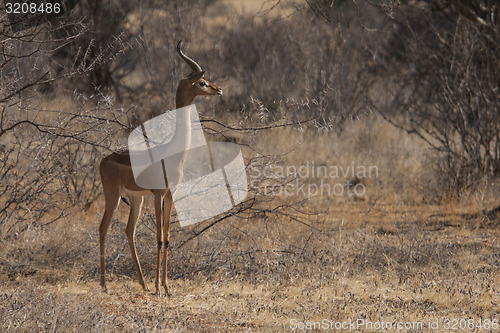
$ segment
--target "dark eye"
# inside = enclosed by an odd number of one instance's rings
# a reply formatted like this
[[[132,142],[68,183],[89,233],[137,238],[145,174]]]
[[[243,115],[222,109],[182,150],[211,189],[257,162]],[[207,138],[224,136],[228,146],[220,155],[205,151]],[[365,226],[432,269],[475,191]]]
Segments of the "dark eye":
[[[199,85],[203,87],[207,85],[206,82],[202,82],[204,81],[200,82],[200,84]]]

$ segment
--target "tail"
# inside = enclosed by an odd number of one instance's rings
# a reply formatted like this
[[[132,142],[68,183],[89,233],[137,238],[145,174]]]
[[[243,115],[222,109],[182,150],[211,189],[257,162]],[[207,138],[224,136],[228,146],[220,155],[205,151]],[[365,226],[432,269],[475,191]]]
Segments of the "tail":
[[[127,199],[126,197],[122,196],[121,195],[121,200],[126,204],[129,206],[130,206],[130,204]]]

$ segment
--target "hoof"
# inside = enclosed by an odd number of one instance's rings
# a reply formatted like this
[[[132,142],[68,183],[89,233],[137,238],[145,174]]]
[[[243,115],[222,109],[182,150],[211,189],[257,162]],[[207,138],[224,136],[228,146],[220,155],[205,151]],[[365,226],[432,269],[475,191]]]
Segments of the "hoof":
[[[162,296],[169,297],[171,296],[171,293],[167,290],[169,289],[165,290],[165,292],[163,292],[160,290],[158,290],[152,294],[158,297],[164,297]]]
[[[169,297],[171,296],[171,292],[170,294],[167,284],[165,283],[166,284],[162,284],[162,288],[163,287],[165,292],[165,296]]]

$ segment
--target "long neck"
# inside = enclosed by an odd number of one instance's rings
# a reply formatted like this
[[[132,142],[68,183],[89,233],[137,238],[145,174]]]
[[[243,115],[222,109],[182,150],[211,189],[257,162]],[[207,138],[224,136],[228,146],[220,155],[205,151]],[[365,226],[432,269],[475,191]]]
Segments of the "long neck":
[[[176,93],[176,108],[178,109],[186,106],[191,105],[195,97],[195,95],[190,91],[189,82],[186,82],[186,80],[181,80],[179,83]]]
[[[190,108],[183,108],[190,105],[191,105],[193,101],[195,96],[188,91],[183,83],[180,83],[177,90],[176,97],[176,114],[175,133],[172,139],[172,142],[179,147],[182,146],[182,148],[186,153],[189,148],[191,143],[191,125]]]

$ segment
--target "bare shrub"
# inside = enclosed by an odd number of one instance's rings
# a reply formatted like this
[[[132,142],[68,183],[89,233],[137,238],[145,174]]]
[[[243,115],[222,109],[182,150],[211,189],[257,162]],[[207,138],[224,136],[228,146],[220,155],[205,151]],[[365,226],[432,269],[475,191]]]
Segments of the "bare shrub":
[[[247,95],[257,100],[270,112],[270,120],[281,117],[279,110],[280,102],[289,100],[303,103],[304,109],[310,109],[310,113],[320,116],[316,123],[319,127],[330,129],[342,119],[351,119],[370,112],[371,104],[367,90],[372,80],[370,61],[365,61],[372,56],[370,49],[365,46],[367,36],[359,26],[353,26],[332,28],[322,22],[316,21],[310,17],[294,16],[287,20],[269,19],[257,23],[254,18],[247,18],[236,28],[223,34],[222,43],[224,47],[221,60],[226,75],[230,75],[235,84],[232,95],[227,103],[231,104],[230,109],[256,111],[249,103]],[[259,113],[253,112],[252,119],[257,120],[255,115]]]
[[[393,1],[366,1],[358,2],[326,0],[307,0],[312,11],[334,28],[347,22],[355,22],[370,32],[375,39],[383,42],[378,45],[363,42],[373,53],[378,77],[377,84],[369,91],[374,104],[392,124],[420,137],[435,151],[433,167],[441,184],[437,189],[437,196],[459,194],[466,190],[475,190],[475,185],[484,177],[498,177],[500,173],[500,151],[499,134],[500,130],[498,81],[500,24],[497,19],[499,9],[492,1],[419,1],[404,3]],[[383,31],[389,32],[388,37],[380,38]]]
[[[424,140],[435,150],[437,158],[435,169],[441,180],[440,191],[452,194],[475,188],[475,184],[484,177],[500,177],[500,96],[498,88],[500,68],[499,48],[500,25],[496,19],[499,10],[490,2],[474,1],[466,5],[454,1],[450,7],[440,6],[445,2],[437,1],[429,3],[419,2],[413,5],[406,5],[398,10],[395,27],[386,51],[390,61],[396,61],[394,68],[397,76],[393,76],[396,86],[390,105],[385,109],[389,112],[402,112],[407,116],[408,122],[398,124],[410,133],[414,133]]]
[[[115,132],[117,127],[125,127],[120,121],[128,113],[115,114],[112,105],[113,99],[97,90],[93,96],[85,97],[73,91],[74,102],[59,106],[45,105],[39,93],[46,91],[39,88],[84,75],[94,69],[94,65],[106,61],[117,49],[108,49],[91,60],[78,53],[73,59],[73,65],[57,71],[57,62],[54,56],[58,51],[76,41],[86,33],[87,25],[77,20],[68,22],[64,19],[18,32],[12,31],[6,16],[0,18],[4,26],[1,35],[2,62],[0,66],[0,74],[4,83],[0,90],[0,145],[2,149],[0,156],[0,208],[1,236],[11,237],[33,225],[50,223],[70,213],[69,209],[75,206],[88,207],[97,197],[96,177],[93,170],[98,152],[95,147],[106,148],[110,146],[109,136]],[[59,31],[73,32],[63,38],[52,37]],[[59,101],[65,100],[59,96]]]

